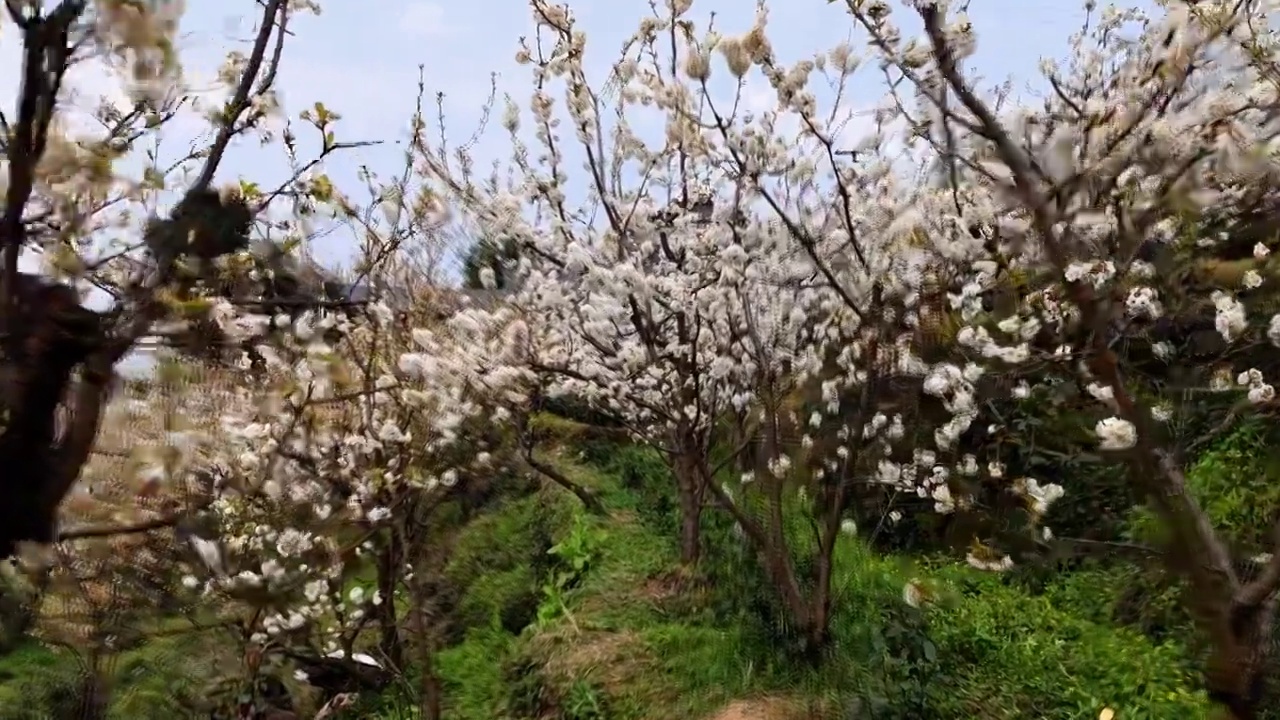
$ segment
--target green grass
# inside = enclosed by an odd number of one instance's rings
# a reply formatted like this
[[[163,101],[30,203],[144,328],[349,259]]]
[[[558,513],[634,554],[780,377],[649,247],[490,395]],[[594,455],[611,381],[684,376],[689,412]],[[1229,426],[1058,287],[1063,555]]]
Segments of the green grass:
[[[164,720],[189,716],[192,708],[200,706],[207,683],[215,669],[211,664],[216,656],[217,637],[192,633],[157,638],[137,648],[123,652],[114,662],[110,718],[122,720]],[[0,720],[45,720],[69,711],[69,704],[77,693],[81,676],[81,662],[68,651],[56,650],[31,640],[0,658]]]
[[[551,719],[564,720],[652,720],[708,718],[731,701],[746,698],[785,698],[798,704],[794,719],[840,717],[829,711],[887,720],[1006,718],[1092,720],[1106,706],[1125,720],[1205,717],[1207,712],[1183,647],[1171,642],[1157,643],[1111,621],[1114,595],[1093,597],[1090,582],[1112,578],[1114,572],[1059,578],[1045,592],[1033,593],[1010,581],[950,562],[879,555],[854,537],[842,537],[837,546],[835,586],[838,599],[830,654],[813,664],[788,651],[790,638],[752,555],[718,514],[706,519],[707,555],[697,574],[679,568],[666,471],[652,453],[575,432],[582,448],[547,456],[572,479],[598,493],[610,511],[603,517],[588,515],[570,493],[550,483],[526,496],[508,498],[462,529],[444,574],[457,591],[457,616],[465,626],[459,640],[434,657],[451,720]],[[185,695],[209,681],[210,636],[186,635],[154,641],[119,658],[113,718],[182,718]],[[8,708],[36,707],[75,680],[75,660],[39,645],[29,643],[0,658],[0,720],[20,720]],[[407,704],[389,694],[370,705],[361,716],[392,720],[416,717]],[[909,579],[931,587],[935,602],[925,609],[909,607],[901,595]],[[796,514],[792,530],[803,553],[805,528]]]
[[[836,652],[817,668],[786,657],[771,634],[746,612],[727,610],[724,594],[748,592],[747,587],[718,589],[713,578],[687,578],[678,571],[676,549],[662,519],[646,520],[644,491],[624,488],[616,475],[559,455],[557,465],[573,479],[601,493],[612,514],[603,520],[579,514],[574,501],[556,487],[543,492],[563,499],[557,522],[542,530],[556,543],[572,532],[579,517],[593,546],[588,571],[566,594],[567,613],[514,634],[490,625],[439,657],[451,694],[452,716],[461,720],[545,716],[574,720],[585,717],[633,720],[707,716],[736,698],[767,696],[801,698],[816,707],[872,707],[877,717],[892,717],[1092,719],[1107,705],[1135,719],[1206,716],[1205,700],[1195,689],[1178,645],[1157,646],[1135,633],[1074,615],[1045,597],[1037,597],[990,575],[952,565],[926,569],[906,559],[879,556],[854,538],[843,538],[838,548],[836,585],[842,606],[835,623]],[[494,556],[529,545],[530,508],[515,505],[507,519],[492,518],[475,530]],[[923,613],[906,606],[900,595],[907,579],[926,579],[941,591],[938,607]],[[495,580],[472,584],[471,592],[513,596]]]
[[[626,488],[617,474],[561,456],[555,460],[573,479],[601,492],[612,512],[608,518],[587,518],[563,490],[543,491],[567,499],[544,529],[557,543],[573,530],[577,516],[591,528],[592,560],[581,580],[565,594],[568,612],[514,634],[490,626],[442,654],[440,663],[453,695],[451,716],[464,720],[507,717],[614,718],[618,720],[707,716],[737,697],[782,696],[846,708],[856,704],[883,718],[1094,718],[1106,706],[1129,718],[1206,717],[1206,703],[1187,667],[1185,651],[1175,644],[1156,645],[1136,633],[1057,607],[1050,597],[1033,595],[990,575],[953,565],[923,567],[909,559],[879,556],[852,537],[839,543],[836,584],[841,602],[833,629],[835,653],[816,667],[788,657],[778,646],[775,631],[739,607],[750,589],[746,564],[711,569],[710,579],[682,576],[666,518],[649,511],[654,501],[646,489]],[[491,543],[494,556],[513,546],[511,536],[530,533],[528,509],[515,506],[509,519],[492,519],[476,543]],[[902,602],[903,583],[913,578],[926,580],[939,591],[938,605],[922,613]],[[492,583],[474,583],[471,592],[488,593]],[[708,562],[724,562],[731,553],[716,553]],[[635,473],[654,479],[652,465]],[[725,530],[711,522],[710,535]],[[722,533],[713,542],[732,542]],[[509,587],[494,595],[512,596]]]

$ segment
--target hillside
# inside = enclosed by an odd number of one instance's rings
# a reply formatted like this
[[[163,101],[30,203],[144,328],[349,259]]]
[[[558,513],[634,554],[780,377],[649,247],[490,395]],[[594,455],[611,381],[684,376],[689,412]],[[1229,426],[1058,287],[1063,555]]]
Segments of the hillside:
[[[1000,14],[997,3],[871,0],[736,3],[665,0],[597,8],[585,0],[369,8],[321,0],[212,3],[35,0],[5,4],[15,74],[11,115],[0,115],[6,162],[0,324],[0,720],[798,720],[1280,720],[1280,170],[1280,32],[1273,2],[1166,2]],[[122,377],[143,356],[147,377]]]
[[[452,589],[458,635],[433,658],[445,691],[445,717],[468,720],[540,718],[634,720],[681,718],[784,720],[807,718],[1095,718],[1108,706],[1127,718],[1206,717],[1206,702],[1193,683],[1186,650],[1173,642],[1159,644],[1096,617],[1108,601],[1104,587],[1092,599],[1070,588],[1090,587],[1086,578],[1035,596],[1002,578],[948,562],[878,555],[852,534],[840,541],[836,638],[829,657],[814,665],[788,651],[786,628],[775,626],[767,592],[752,562],[721,518],[708,529],[714,551],[699,575],[680,572],[661,467],[645,449],[593,440],[581,428],[559,419],[551,423],[568,438],[551,457],[560,470],[603,497],[608,515],[594,518],[568,493],[552,484],[501,502],[470,523],[454,544],[444,575]],[[180,718],[211,682],[209,669],[233,661],[214,633],[174,633],[124,654],[115,665],[114,718]],[[45,647],[29,643],[0,659],[0,707],[34,712],[0,717],[53,717],[76,677],[73,661]],[[413,718],[407,687],[364,698],[354,717]]]
[[[442,653],[439,663],[453,699],[449,716],[467,720],[496,717],[635,720],[682,717],[732,719],[847,718],[1093,718],[1110,706],[1129,718],[1204,717],[1208,709],[1191,681],[1182,647],[1154,644],[1131,631],[1088,620],[1065,602],[1024,592],[996,577],[948,562],[877,556],[851,535],[839,550],[837,641],[831,657],[818,668],[787,655],[785,628],[770,627],[767,594],[750,557],[726,540],[732,533],[722,522],[712,531],[724,539],[709,578],[680,574],[654,458],[638,448],[585,452],[562,451],[556,462],[576,480],[599,491],[608,502],[609,518],[589,519],[557,488],[513,503],[470,531],[453,563],[459,574],[478,577],[465,593],[477,621],[465,642]],[[534,602],[525,563],[538,564],[537,556],[514,557],[511,550],[536,548],[540,531],[555,539],[553,566]],[[909,580],[934,600],[915,609],[903,597]],[[501,628],[522,607],[528,621],[517,633]]]

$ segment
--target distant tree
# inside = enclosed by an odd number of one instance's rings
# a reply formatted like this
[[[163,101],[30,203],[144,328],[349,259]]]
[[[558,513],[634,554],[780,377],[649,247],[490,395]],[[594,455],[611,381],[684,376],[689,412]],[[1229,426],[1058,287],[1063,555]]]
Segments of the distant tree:
[[[488,238],[481,238],[471,247],[464,259],[463,268],[463,286],[470,289],[481,289],[488,288],[482,277],[483,270],[488,269],[493,272],[493,289],[506,289],[511,281],[511,274],[519,256],[518,244],[511,238],[499,240]]]

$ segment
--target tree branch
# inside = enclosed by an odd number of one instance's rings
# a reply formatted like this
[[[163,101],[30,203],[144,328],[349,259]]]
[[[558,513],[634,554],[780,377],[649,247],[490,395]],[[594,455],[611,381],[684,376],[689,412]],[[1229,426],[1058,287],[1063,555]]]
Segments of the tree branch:
[[[147,520],[124,524],[112,523],[88,524],[59,531],[57,542],[69,542],[88,539],[97,539],[142,534],[172,528],[191,514],[212,505],[212,501],[205,501],[193,507]]]

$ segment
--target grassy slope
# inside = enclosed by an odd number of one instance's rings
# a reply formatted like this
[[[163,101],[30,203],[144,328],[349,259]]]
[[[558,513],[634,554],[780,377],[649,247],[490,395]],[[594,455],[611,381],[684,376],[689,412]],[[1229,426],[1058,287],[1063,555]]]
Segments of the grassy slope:
[[[1051,596],[1031,597],[989,575],[945,564],[928,567],[870,553],[853,537],[841,541],[836,583],[840,599],[833,656],[818,669],[787,657],[773,631],[745,606],[764,594],[751,583],[749,557],[724,566],[734,552],[711,553],[721,575],[715,584],[680,574],[666,510],[653,503],[654,488],[625,487],[618,474],[560,455],[554,461],[575,479],[601,493],[611,511],[607,518],[587,518],[572,497],[554,486],[496,509],[466,529],[450,571],[463,590],[459,609],[469,628],[465,641],[440,653],[437,664],[447,689],[450,719],[548,718],[629,720],[709,717],[735,699],[770,698],[772,720],[833,717],[855,705],[865,710],[856,717],[955,720],[994,718],[1093,719],[1108,705],[1124,720],[1206,717],[1205,704],[1188,679],[1181,647],[1157,646],[1134,634],[1069,612]],[[194,686],[204,654],[176,640],[160,640],[121,658],[115,717],[166,718],[166,698]],[[32,690],[75,668],[68,661],[37,645],[0,657],[0,719],[20,718],[15,709],[32,706]],[[908,607],[901,597],[907,579],[922,579],[936,594],[939,603],[924,613]],[[713,524],[710,541],[717,548],[733,547],[732,536]],[[387,710],[382,720],[408,718],[408,712]]]
[[[141,647],[122,653],[115,662],[115,681],[111,717],[123,720],[168,720],[180,717],[184,701],[192,700],[192,693],[202,692],[201,682],[208,680],[215,654],[211,649],[210,635],[187,634],[155,639]],[[35,642],[28,642],[0,658],[0,720],[45,720],[75,694],[79,679],[79,662],[68,653],[54,650]]]
[[[857,705],[876,718],[1094,718],[1108,705],[1126,719],[1206,717],[1205,699],[1192,687],[1181,647],[1153,645],[1136,634],[1074,616],[1044,597],[1031,597],[990,576],[951,566],[923,570],[900,559],[876,557],[851,537],[840,548],[841,611],[836,621],[836,654],[820,670],[786,658],[750,618],[728,619],[714,589],[679,575],[671,542],[638,509],[643,501],[610,473],[559,457],[561,469],[604,494],[613,513],[574,531],[569,520],[576,508],[566,494],[554,490],[562,525],[551,530],[558,541],[573,534],[590,537],[592,560],[566,599],[567,612],[549,613],[517,634],[494,629],[475,630],[467,642],[442,653],[440,666],[450,688],[452,717],[467,720],[513,717],[607,718],[625,720],[707,717],[732,699],[765,696],[790,698],[795,718],[824,717],[829,709]],[[938,593],[939,604],[923,614],[902,602],[903,583],[921,577]]]

